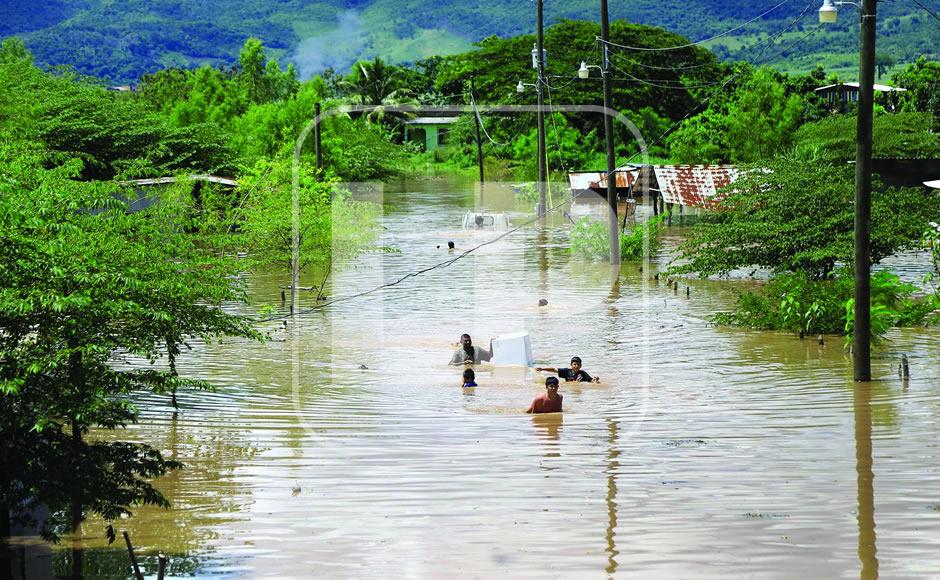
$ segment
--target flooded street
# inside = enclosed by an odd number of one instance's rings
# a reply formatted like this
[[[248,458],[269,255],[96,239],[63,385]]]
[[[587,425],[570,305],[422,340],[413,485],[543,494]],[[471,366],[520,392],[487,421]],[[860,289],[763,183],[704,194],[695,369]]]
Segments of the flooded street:
[[[214,382],[217,393],[182,392],[176,418],[167,398],[150,396],[128,437],[153,444],[186,467],[158,481],[172,509],[142,508],[123,523],[152,575],[158,551],[169,555],[172,576],[301,578],[306,577],[595,577],[920,578],[940,576],[940,332],[936,328],[897,330],[873,350],[873,383],[856,387],[841,337],[827,337],[824,345],[785,334],[712,327],[708,316],[732,306],[745,281],[681,280],[678,292],[652,277],[668,258],[624,265],[618,277],[609,266],[576,258],[567,250],[571,220],[557,211],[543,229],[530,225],[459,260],[373,294],[305,313],[285,329],[271,321],[272,340],[264,344],[226,343],[200,346],[178,359],[180,373]],[[463,214],[482,205],[473,184],[440,179],[386,186],[383,244],[397,251],[370,254],[335,275],[328,293],[334,299],[376,288],[498,237],[499,232],[462,230]],[[530,417],[522,412],[543,389],[545,372],[477,365],[478,389],[461,389],[461,369],[446,365],[462,332],[485,348],[491,336],[528,331],[537,365],[564,366],[576,354],[601,384],[561,384],[565,413]],[[102,522],[93,520],[84,525],[87,577],[110,577],[127,571],[127,552],[101,537]],[[509,213],[514,225],[531,219],[531,204],[516,201],[508,187],[485,192],[482,208]],[[276,303],[286,277],[254,277],[252,309]],[[899,261],[907,279],[926,273],[927,256]],[[603,205],[578,202],[569,213],[604,218]],[[912,379],[903,384],[896,373],[901,352],[910,358]],[[57,572],[66,570],[66,543],[55,551]],[[683,231],[677,226],[666,233],[665,248],[672,248]]]

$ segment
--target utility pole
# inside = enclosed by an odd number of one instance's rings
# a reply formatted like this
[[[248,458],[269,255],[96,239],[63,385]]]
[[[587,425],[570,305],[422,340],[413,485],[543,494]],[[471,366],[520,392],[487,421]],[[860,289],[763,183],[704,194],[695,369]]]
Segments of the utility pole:
[[[539,217],[543,219],[547,211],[546,198],[547,168],[546,164],[545,127],[543,94],[544,70],[544,41],[543,18],[543,0],[537,0],[537,41],[536,45],[537,71],[537,113],[538,135],[538,167]]]
[[[319,181],[323,168],[323,162],[321,136],[320,125],[321,106],[319,101],[315,103],[315,123],[314,128],[315,146],[316,160],[317,178]]]
[[[861,0],[859,94],[857,109],[857,138],[855,187],[855,238],[854,243],[855,277],[854,330],[853,342],[854,360],[854,380],[859,381],[871,381],[870,351],[871,331],[870,308],[870,239],[872,164],[872,129],[876,18],[876,0]]]
[[[479,180],[481,184],[481,188],[484,181],[484,166],[482,148],[480,129],[480,122],[478,109],[476,104],[478,100],[473,77],[471,77],[470,80],[471,98],[474,108],[475,131],[475,135],[479,173]]]
[[[607,178],[607,196],[609,207],[609,257],[610,263],[615,265],[621,263],[618,217],[618,201],[616,187],[616,163],[614,150],[613,119],[611,115],[612,110],[612,94],[610,74],[609,47],[609,21],[607,0],[601,0],[600,4],[601,14],[601,30],[603,55],[602,68],[604,108],[604,124],[606,144]]]

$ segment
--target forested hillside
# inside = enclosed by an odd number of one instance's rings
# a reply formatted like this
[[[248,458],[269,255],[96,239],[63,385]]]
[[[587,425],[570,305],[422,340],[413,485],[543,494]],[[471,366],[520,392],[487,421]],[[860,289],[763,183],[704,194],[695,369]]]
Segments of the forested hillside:
[[[506,37],[534,31],[536,13],[533,3],[501,0],[480,4],[439,0],[432,3],[415,0],[331,0],[312,2],[301,0],[200,0],[81,0],[70,2],[29,0],[5,5],[0,20],[0,36],[20,35],[40,65],[73,65],[79,72],[117,83],[135,83],[142,75],[173,66],[230,65],[236,62],[239,49],[248,37],[258,37],[283,66],[292,61],[304,79],[327,68],[346,70],[353,61],[378,55],[392,62],[412,62],[435,55],[454,54],[471,48],[471,44],[491,35]],[[850,71],[857,66],[857,19],[854,8],[845,6],[837,25],[818,30],[815,18],[819,1],[786,0],[780,4],[758,4],[741,0],[694,0],[672,3],[649,0],[610,3],[611,17],[665,28],[698,42],[740,26],[730,34],[706,43],[721,59],[761,61],[786,71],[810,71],[819,63],[831,71]],[[909,63],[922,55],[935,60],[940,52],[940,23],[915,4],[886,1],[879,6],[879,52],[883,63]],[[546,23],[565,18],[596,20],[599,3],[590,0],[545,3]],[[766,39],[781,32],[780,42],[793,41],[787,51],[765,50]],[[924,0],[922,4],[940,13],[940,0]]]

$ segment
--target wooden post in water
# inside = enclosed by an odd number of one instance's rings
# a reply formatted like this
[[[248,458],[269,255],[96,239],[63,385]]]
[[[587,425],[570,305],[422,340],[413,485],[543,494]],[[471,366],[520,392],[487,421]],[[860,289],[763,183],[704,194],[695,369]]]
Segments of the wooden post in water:
[[[909,365],[908,358],[906,354],[902,354],[900,363],[899,368],[899,372],[901,376],[902,380],[907,381],[910,377]]]
[[[130,539],[129,534],[125,529],[122,533],[125,540],[134,572],[136,580],[144,580],[143,576],[139,568],[138,562]]]

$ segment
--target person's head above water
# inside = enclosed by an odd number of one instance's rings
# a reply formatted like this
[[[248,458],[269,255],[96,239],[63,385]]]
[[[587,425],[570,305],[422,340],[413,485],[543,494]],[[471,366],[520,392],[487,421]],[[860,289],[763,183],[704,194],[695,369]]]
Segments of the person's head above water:
[[[455,247],[455,243],[452,241],[448,241],[447,244],[449,249],[454,249]]]
[[[460,343],[465,349],[472,346],[472,340],[469,334],[463,333],[461,337]]]
[[[473,369],[468,368],[463,371],[463,381],[465,386],[471,383],[475,384],[475,373]]]
[[[549,398],[553,400],[556,395],[559,388],[559,382],[558,378],[554,377],[547,377],[545,381],[546,390],[547,390]]]
[[[571,366],[572,370],[576,373],[580,370],[582,366],[582,362],[580,357],[574,356],[571,360]]]

